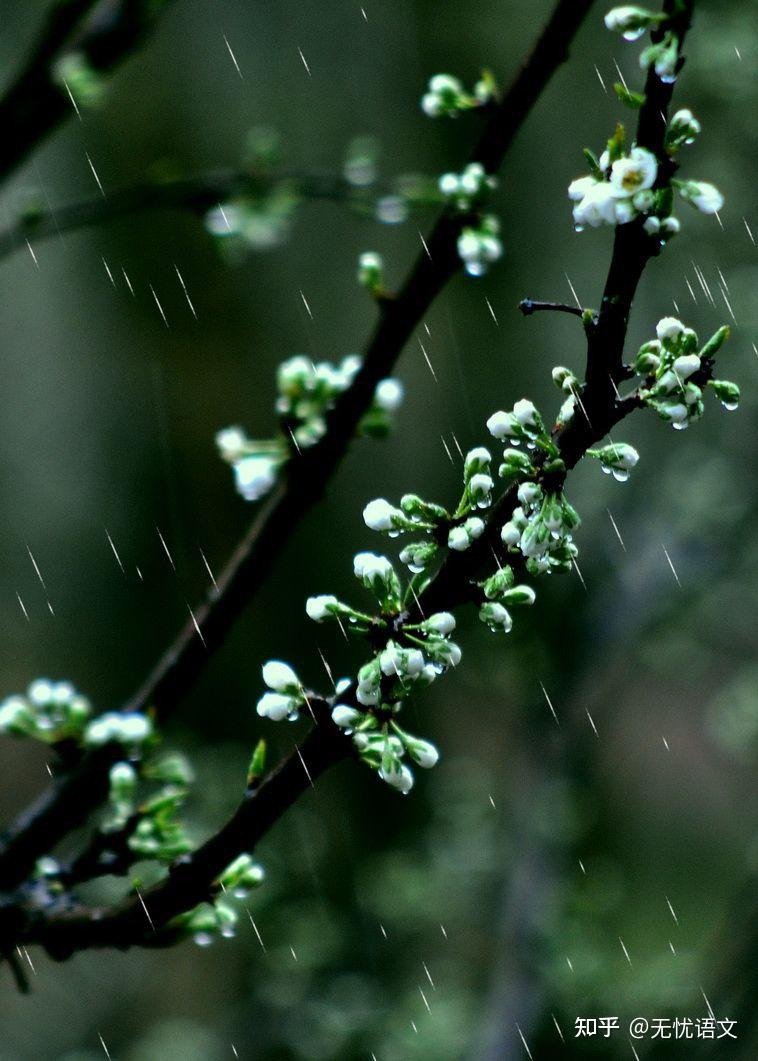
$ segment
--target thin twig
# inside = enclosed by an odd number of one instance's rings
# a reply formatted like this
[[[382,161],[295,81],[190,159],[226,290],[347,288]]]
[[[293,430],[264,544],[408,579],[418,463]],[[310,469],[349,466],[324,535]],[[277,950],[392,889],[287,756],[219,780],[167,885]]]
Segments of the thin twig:
[[[265,202],[265,196],[284,184],[293,195],[306,199],[349,203],[359,209],[370,209],[376,195],[386,193],[387,188],[358,188],[339,174],[265,173],[229,169],[166,181],[142,184],[109,192],[107,200],[101,196],[66,205],[46,213],[21,219],[0,231],[0,259],[27,245],[28,241],[36,242],[69,232],[107,223],[135,213],[156,210],[177,210],[202,215],[212,208],[229,200],[242,199]],[[431,199],[421,205],[433,205]]]
[[[263,581],[274,560],[306,512],[316,503],[348,448],[360,420],[372,400],[377,384],[390,374],[407,341],[439,292],[460,267],[456,246],[460,222],[446,212],[438,220],[399,294],[384,309],[365,350],[363,365],[352,387],[341,396],[330,416],[326,434],[318,444],[291,459],[287,478],[272,494],[208,596],[136,694],[124,706],[125,711],[153,708],[162,719],[174,709]],[[88,817],[107,794],[107,768],[120,752],[112,745],[86,756],[80,766],[60,780],[10,828],[0,849],[0,886],[8,891],[25,879],[37,858]],[[570,44],[593,0],[559,0],[536,45],[489,120],[471,157],[492,174],[498,169],[515,136],[555,70],[566,60]],[[202,631],[203,643],[197,638],[197,627]]]
[[[520,301],[518,307],[521,312],[524,316],[529,316],[540,311],[552,311],[561,312],[577,316],[581,318],[586,311],[580,307],[560,302],[540,301],[527,298]],[[2,252],[2,243],[0,239],[0,255]]]
[[[239,853],[253,850],[259,840],[293,803],[311,787],[326,770],[351,754],[351,742],[329,722],[326,703],[310,702],[319,721],[292,754],[257,787],[248,789],[236,810],[225,826],[194,852],[177,860],[163,882],[109,911],[77,907],[50,914],[31,914],[13,927],[20,943],[41,943],[53,958],[63,960],[79,950],[95,947],[165,946],[177,939],[169,924],[174,917],[211,898],[216,879]],[[0,908],[0,938],[3,933],[2,912]]]

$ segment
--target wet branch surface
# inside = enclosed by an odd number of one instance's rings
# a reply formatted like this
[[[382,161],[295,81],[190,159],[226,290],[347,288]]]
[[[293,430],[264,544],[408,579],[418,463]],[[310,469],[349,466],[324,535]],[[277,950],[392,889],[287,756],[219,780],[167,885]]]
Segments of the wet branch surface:
[[[340,397],[329,417],[327,433],[318,444],[289,461],[287,476],[265,503],[203,604],[193,611],[204,640],[200,641],[191,619],[139,689],[122,708],[126,711],[153,709],[160,721],[172,712],[264,580],[275,559],[303,517],[321,497],[333,473],[347,451],[361,417],[370,406],[377,383],[390,374],[405,345],[440,291],[460,267],[456,246],[461,221],[446,212],[438,220],[401,290],[393,300],[383,303],[381,315],[364,352],[363,365],[351,388]],[[124,753],[114,745],[83,755],[81,762],[57,779],[53,786],[8,829],[0,847],[0,888],[9,893],[26,879],[39,856],[52,850],[62,837],[86,820],[107,796],[107,768]],[[519,129],[556,69],[566,60],[571,42],[593,0],[559,0],[535,47],[493,112],[469,161],[479,161],[489,173],[496,172]],[[295,753],[270,780],[265,781],[250,804],[262,818],[261,831],[250,831],[239,850],[247,850],[305,788],[299,755]],[[335,743],[330,727],[318,726],[306,742],[316,764],[328,758]],[[186,868],[170,874],[164,887],[177,896],[174,879],[189,879],[183,909],[196,903],[194,879]],[[89,933],[81,932],[81,947],[97,945],[97,926],[94,920]],[[0,918],[0,951],[7,949],[8,931]],[[6,907],[5,926],[13,921],[7,910],[20,910],[13,897]],[[47,934],[37,931],[34,939],[47,945]],[[136,924],[137,910],[133,902],[131,916]],[[225,852],[227,863],[237,851]],[[156,914],[164,909],[160,898]]]

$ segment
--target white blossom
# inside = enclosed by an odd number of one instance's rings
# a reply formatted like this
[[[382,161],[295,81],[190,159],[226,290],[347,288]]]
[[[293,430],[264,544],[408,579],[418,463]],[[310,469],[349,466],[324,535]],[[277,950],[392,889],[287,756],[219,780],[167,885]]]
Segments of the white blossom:
[[[468,486],[471,497],[475,502],[482,503],[488,503],[494,484],[493,479],[488,474],[482,473],[475,473],[469,481]]]
[[[573,180],[568,188],[568,193],[569,199],[576,202],[580,202],[599,182],[592,176],[587,176]]]
[[[616,160],[611,167],[610,185],[613,195],[619,198],[631,196],[638,192],[653,187],[657,174],[658,164],[655,155],[643,147],[634,147],[629,155]]]
[[[386,583],[393,573],[393,566],[387,557],[368,552],[360,552],[354,558],[354,575],[369,585],[373,585],[377,582]]]
[[[573,210],[573,217],[576,225],[581,228],[585,226],[598,227],[604,224],[615,224],[616,218],[615,212],[616,208],[615,195],[609,183],[605,182],[597,182],[587,193],[581,201],[576,204]]]

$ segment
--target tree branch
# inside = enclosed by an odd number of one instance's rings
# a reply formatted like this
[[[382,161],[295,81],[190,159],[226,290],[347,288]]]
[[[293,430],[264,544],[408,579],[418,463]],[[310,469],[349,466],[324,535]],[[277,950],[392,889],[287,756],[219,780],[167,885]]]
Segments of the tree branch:
[[[0,100],[0,127],[3,131],[0,147],[0,181],[5,180],[74,109],[65,90],[55,78],[54,65],[62,55],[79,52],[94,71],[107,74],[139,47],[170,0],[153,3],[147,0],[60,0],[51,10],[37,43],[23,68]]]
[[[169,927],[172,919],[212,897],[214,882],[239,853],[253,850],[259,840],[298,798],[305,793],[328,768],[351,755],[351,742],[329,720],[327,704],[310,701],[317,722],[300,745],[256,788],[248,789],[236,810],[224,827],[193,853],[177,860],[159,884],[109,911],[77,907],[53,913],[28,913],[14,906],[0,911],[0,939],[11,938],[21,943],[40,943],[54,959],[64,960],[79,950],[97,947],[160,946],[175,941]]]
[[[0,259],[27,245],[27,241],[40,241],[68,232],[98,225],[138,212],[154,210],[178,210],[201,215],[222,202],[232,199],[265,199],[266,194],[286,182],[295,194],[305,199],[338,202],[353,202],[357,208],[372,201],[374,189],[357,188],[342,176],[333,174],[272,174],[240,170],[221,170],[216,172],[157,183],[147,183],[110,192],[107,199],[99,197],[67,205],[48,213],[22,219],[0,231]]]
[[[366,347],[362,367],[351,388],[341,396],[329,418],[327,433],[318,444],[291,459],[286,479],[271,495],[195,617],[203,637],[202,643],[193,622],[189,621],[140,689],[123,707],[127,711],[153,708],[164,719],[184,695],[259,586],[300,519],[316,503],[349,446],[361,417],[370,406],[377,384],[391,372],[406,343],[443,286],[460,267],[456,244],[461,222],[446,211],[437,222],[421,253],[397,297],[383,306],[383,312]],[[108,767],[119,754],[112,746],[89,755],[69,774],[55,783],[9,830],[0,848],[0,887],[8,891],[25,879],[37,858],[88,817],[106,796]],[[470,158],[492,172],[498,169],[513,140],[552,74],[566,58],[568,47],[593,0],[559,0],[536,45],[495,110]]]
[[[583,308],[560,302],[541,301],[527,298],[520,301],[518,307],[523,316],[530,316],[539,311],[551,311],[562,312],[580,317],[584,315],[585,310]],[[0,240],[0,249],[2,244]]]

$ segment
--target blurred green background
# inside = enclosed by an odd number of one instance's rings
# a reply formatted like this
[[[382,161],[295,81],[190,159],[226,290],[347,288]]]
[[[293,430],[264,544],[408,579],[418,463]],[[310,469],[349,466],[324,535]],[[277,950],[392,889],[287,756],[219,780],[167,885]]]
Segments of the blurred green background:
[[[646,273],[630,325],[630,350],[650,336],[659,317],[677,311],[705,337],[726,321],[737,325],[721,365],[743,387],[744,406],[729,415],[712,402],[704,421],[680,436],[651,415],[633,417],[622,433],[643,458],[624,486],[584,466],[571,477],[569,495],[583,516],[579,578],[551,579],[508,638],[493,636],[472,616],[460,625],[465,664],[417,703],[411,728],[437,741],[444,759],[405,800],[350,764],[325,777],[269,836],[258,852],[269,878],[250,906],[265,949],[245,921],[235,941],[158,953],[85,953],[61,967],[34,951],[33,995],[21,998],[2,969],[0,1059],[95,1061],[106,1047],[118,1061],[257,1059],[496,1060],[525,1057],[519,1028],[535,1057],[632,1057],[628,1039],[573,1041],[577,1016],[705,1016],[704,991],[721,1017],[733,1016],[722,978],[724,953],[751,938],[746,912],[758,868],[758,706],[756,688],[758,402],[755,397],[758,263],[748,227],[758,233],[755,193],[756,26],[753,2],[701,2],[675,99],[703,120],[704,134],[683,160],[687,175],[716,181],[727,196],[721,222],[680,207],[683,233]],[[198,218],[175,212],[147,213],[36,245],[0,262],[2,320],[0,614],[4,663],[0,696],[23,690],[34,676],[71,679],[101,710],[115,707],[134,689],[208,585],[201,550],[216,571],[251,518],[213,444],[218,428],[240,422],[254,437],[272,430],[275,366],[294,352],[332,361],[361,348],[375,311],[354,278],[357,255],[368,248],[384,254],[390,284],[401,280],[434,213],[389,226],[337,204],[305,203],[282,244],[230,266]],[[583,341],[576,320],[551,314],[522,319],[515,304],[526,296],[598,302],[612,242],[608,230],[574,234],[565,185],[583,172],[582,146],[600,149],[622,111],[609,89],[620,70],[637,87],[639,48],[605,32],[598,4],[510,153],[494,202],[503,222],[506,257],[484,280],[455,279],[426,319],[433,380],[417,341],[409,343],[398,368],[408,394],[390,441],[355,443],[324,501],[297,531],[260,593],[167,730],[166,743],[190,752],[201,777],[189,814],[198,839],[223,820],[239,796],[251,746],[260,735],[286,753],[295,733],[255,717],[262,660],[283,657],[315,686],[326,683],[320,651],[336,673],[350,673],[362,656],[335,632],[308,624],[302,604],[309,593],[353,593],[351,556],[360,548],[382,548],[360,520],[367,499],[415,490],[449,502],[459,486],[443,447],[485,442],[484,419],[526,394],[554,409],[553,364],[583,368]],[[87,154],[107,192],[163,171],[190,174],[238,164],[248,130],[261,124],[280,130],[284,170],[339,173],[351,138],[368,133],[381,143],[380,179],[459,168],[476,134],[477,118],[429,122],[417,105],[429,75],[448,69],[471,83],[485,64],[506,84],[552,5],[521,0],[254,3],[177,0],[146,47],[116,72],[101,107],[72,120],[36,153],[2,194],[2,220],[12,222],[31,193],[57,206],[98,194]],[[47,781],[44,754],[6,738],[0,742],[0,809],[7,820]],[[0,65],[10,76],[48,5],[3,1]],[[757,1057],[756,1029],[746,1024],[717,1057]],[[664,1056],[698,1057],[698,1044],[671,1043]],[[194,320],[175,273],[178,266],[198,314]]]

